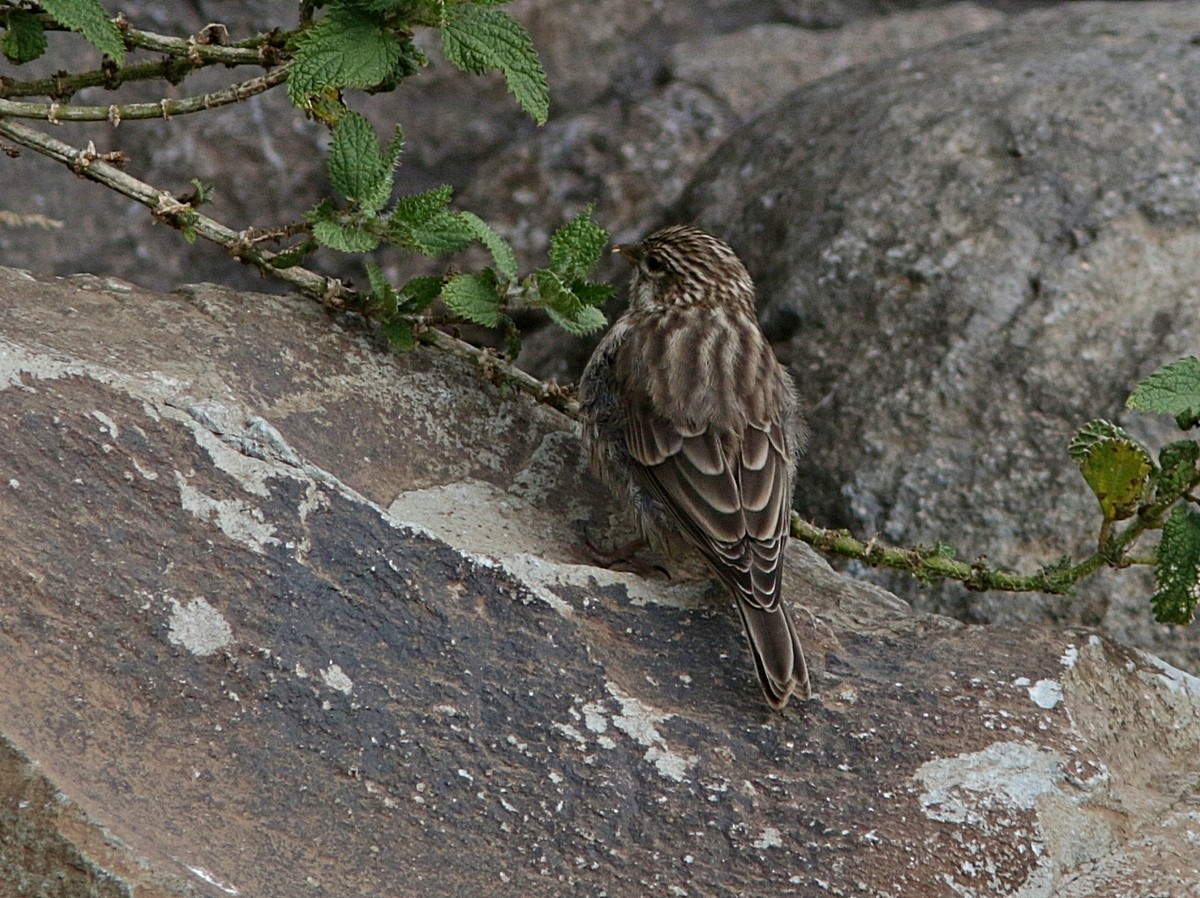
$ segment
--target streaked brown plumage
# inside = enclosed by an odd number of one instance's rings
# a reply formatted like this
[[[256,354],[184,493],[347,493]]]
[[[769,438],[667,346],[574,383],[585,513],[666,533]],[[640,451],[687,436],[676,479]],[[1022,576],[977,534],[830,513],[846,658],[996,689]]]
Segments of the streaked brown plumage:
[[[598,345],[580,381],[584,444],[594,469],[617,494],[629,496],[644,534],[657,540],[676,532],[695,545],[733,595],[744,624],[764,694],[771,707],[782,708],[793,693],[809,696],[809,682],[803,651],[780,595],[783,553],[787,540],[796,461],[801,447],[801,428],[793,382],[775,357],[757,322],[752,281],[732,248],[716,238],[689,226],[673,226],[657,231],[635,246],[616,248],[634,265],[629,308]]]

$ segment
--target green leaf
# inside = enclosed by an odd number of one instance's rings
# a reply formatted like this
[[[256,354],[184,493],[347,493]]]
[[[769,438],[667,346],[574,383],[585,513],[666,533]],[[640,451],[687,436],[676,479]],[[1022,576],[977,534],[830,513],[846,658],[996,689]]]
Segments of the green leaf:
[[[1187,624],[1192,621],[1200,591],[1200,514],[1186,509],[1183,505],[1176,505],[1163,528],[1161,539],[1155,554],[1155,576],[1157,589],[1151,601],[1155,618],[1160,623]]]
[[[417,314],[429,306],[441,294],[443,283],[443,278],[435,276],[427,276],[410,279],[399,291],[399,309],[408,314]]]
[[[591,218],[593,207],[589,205],[572,220],[558,229],[551,238],[550,255],[552,269],[566,281],[585,279],[596,265],[609,238],[605,229],[594,223]]]
[[[612,285],[588,282],[575,282],[570,285],[572,290],[586,306],[600,306],[612,296],[614,289]]]
[[[394,77],[400,72],[405,53],[405,39],[387,30],[376,17],[340,3],[331,6],[327,15],[297,38],[287,85],[288,95],[294,105],[303,106],[308,95],[344,88],[372,88]]]
[[[425,223],[437,215],[446,211],[453,192],[449,185],[443,185],[428,191],[404,197],[397,201],[389,218],[389,224],[400,226],[415,226]]]
[[[535,272],[534,279],[537,286],[540,303],[555,323],[570,334],[578,336],[588,334],[604,327],[608,323],[600,309],[584,303],[579,296],[552,271],[543,269]]]
[[[444,54],[452,63],[465,71],[479,74],[491,69],[499,70],[504,76],[509,89],[519,104],[540,125],[546,122],[549,105],[549,90],[545,72],[530,37],[523,27],[505,11],[492,7],[472,4],[459,6],[456,14],[442,26],[442,44]]]
[[[495,327],[499,321],[499,295],[494,274],[489,270],[479,274],[461,274],[450,279],[442,289],[441,298],[455,313],[467,320],[489,327]]]
[[[1145,493],[1152,465],[1146,450],[1135,442],[1112,439],[1092,445],[1080,466],[1082,475],[1097,497],[1105,520],[1122,520],[1133,515]]]
[[[509,280],[515,280],[517,276],[517,264],[515,254],[510,244],[488,224],[472,212],[461,212],[457,215],[470,227],[473,233],[473,239],[477,240],[487,248],[493,259],[498,270]]]
[[[122,36],[98,0],[40,0],[39,5],[57,22],[64,27],[80,34],[103,53],[119,63],[124,63],[124,46]]]
[[[1182,440],[1167,444],[1160,450],[1159,459],[1160,472],[1155,479],[1155,497],[1162,497],[1179,494],[1190,486],[1197,474],[1197,463],[1200,459],[1200,445],[1190,440]]]
[[[343,252],[353,253],[370,251],[379,245],[379,238],[372,232],[360,224],[352,222],[345,222],[332,219],[320,219],[313,223],[312,235],[322,245]]]
[[[1093,447],[1102,442],[1113,440],[1135,442],[1131,436],[1124,430],[1111,422],[1101,419],[1096,419],[1082,426],[1072,438],[1068,448],[1069,455],[1078,464],[1082,464]]]
[[[21,64],[37,59],[46,52],[47,42],[44,29],[39,19],[29,11],[18,9],[11,9],[8,14],[7,28],[0,40],[0,50],[9,61],[15,64]]]
[[[396,315],[381,322],[382,331],[392,345],[401,351],[409,351],[415,348],[416,342],[412,329],[412,323],[402,316]]]
[[[1175,417],[1179,427],[1186,430],[1200,423],[1200,360],[1195,357],[1186,357],[1162,367],[1138,384],[1127,400],[1128,407],[1144,411],[1169,414]]]
[[[575,336],[583,336],[604,328],[608,322],[601,310],[592,306],[584,306],[572,317],[568,317],[557,312],[550,307],[546,310],[551,319],[563,330]]]
[[[372,299],[373,312],[380,315],[386,319],[395,315],[398,310],[399,304],[398,294],[380,267],[370,259],[365,262]]]
[[[393,183],[393,170],[402,145],[402,133],[398,127],[386,151],[381,152],[374,129],[366,117],[354,112],[345,114],[333,129],[333,140],[327,163],[332,186],[342,195],[358,202],[366,211],[375,212],[382,208],[390,197]]]

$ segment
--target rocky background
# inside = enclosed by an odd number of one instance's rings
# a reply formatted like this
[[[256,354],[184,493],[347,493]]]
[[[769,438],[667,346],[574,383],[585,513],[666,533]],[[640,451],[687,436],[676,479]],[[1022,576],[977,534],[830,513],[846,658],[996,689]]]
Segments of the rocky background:
[[[101,274],[60,284],[7,270],[0,279],[1,569],[10,588],[0,605],[0,885],[21,894],[331,894],[814,894],[920,894],[934,882],[966,895],[1193,895],[1198,681],[1150,656],[1072,627],[1085,625],[1198,671],[1196,631],[1152,624],[1147,577],[1131,571],[1097,577],[1070,598],[973,594],[857,570],[849,581],[797,546],[788,573],[813,651],[819,698],[781,719],[760,710],[735,620],[705,580],[656,581],[590,568],[578,548],[590,533],[622,533],[621,519],[577,468],[570,422],[487,386],[473,371],[425,352],[391,360],[368,335],[289,300],[195,288],[174,297],[140,291],[201,281],[274,289],[213,250],[153,226],[146,212],[29,154],[0,160],[0,211],[47,222],[0,215],[1,261],[45,275]],[[813,433],[796,507],[819,523],[906,545],[949,541],[964,555],[1023,567],[1089,551],[1099,515],[1065,448],[1079,423],[1108,416],[1155,446],[1173,437],[1166,425],[1122,410],[1130,386],[1162,363],[1197,350],[1200,234],[1200,3],[1030,4],[520,1],[511,5],[542,51],[552,86],[552,122],[535,129],[492,79],[468,78],[437,62],[396,96],[366,101],[381,130],[400,120],[408,138],[398,191],[454,183],[461,202],[502,228],[533,264],[554,226],[590,202],[618,241],[668,220],[694,220],[731,241],[760,283],[763,324],[797,377]],[[62,130],[63,139],[129,152],[131,173],[182,193],[193,176],[217,185],[212,215],[235,227],[296,219],[324,190],[320,132],[270,96],[193,120]],[[223,20],[236,33],[275,24],[276,4],[139,4],[130,17],[148,27],[181,33]],[[573,379],[590,348],[531,322],[522,364],[545,378]],[[330,254],[328,271],[361,276]],[[191,80],[181,95],[221,85]],[[398,276],[411,261],[381,259]]]

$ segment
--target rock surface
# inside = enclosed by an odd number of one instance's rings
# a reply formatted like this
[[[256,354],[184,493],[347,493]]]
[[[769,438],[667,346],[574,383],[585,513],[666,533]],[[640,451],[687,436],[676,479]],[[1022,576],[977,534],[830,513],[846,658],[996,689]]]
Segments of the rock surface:
[[[881,589],[841,577],[800,545],[789,550],[787,582],[812,659],[818,696],[780,716],[767,711],[757,693],[736,615],[710,582],[678,574],[668,582],[588,566],[581,539],[622,532],[621,520],[579,468],[573,425],[523,396],[503,395],[465,364],[426,350],[393,359],[354,327],[294,301],[203,286],[164,296],[95,277],[52,282],[0,268],[0,683],[0,893],[75,896],[525,895],[955,895],[1092,896],[1194,895],[1200,682],[1145,654],[1083,632],[969,626],[914,612]]]
[[[1190,3],[1072,4],[1015,18],[1003,27],[897,60],[851,70],[792,95],[728,142],[699,175],[673,218],[693,219],[727,237],[745,258],[766,299],[765,324],[798,376],[813,428],[801,511],[819,521],[905,545],[950,542],[963,556],[1027,568],[1093,550],[1099,521],[1097,505],[1065,451],[1073,431],[1092,418],[1114,419],[1156,447],[1179,435],[1167,421],[1145,419],[1122,408],[1135,382],[1200,345],[1200,177],[1200,110],[1191,88],[1200,78],[1200,4]],[[890,576],[878,580],[925,607],[984,622],[1051,620],[1096,624],[1193,670],[1200,668],[1193,631],[1155,626],[1148,613],[1148,578],[1125,572],[1096,578],[1067,600],[968,594],[953,586],[931,591]]]

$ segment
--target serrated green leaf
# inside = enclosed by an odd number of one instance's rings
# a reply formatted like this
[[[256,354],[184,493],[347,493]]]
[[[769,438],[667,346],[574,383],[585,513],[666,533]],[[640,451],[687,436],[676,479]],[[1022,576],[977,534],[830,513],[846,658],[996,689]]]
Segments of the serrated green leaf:
[[[602,311],[592,306],[582,306],[574,316],[570,317],[564,315],[551,308],[547,308],[547,314],[563,330],[575,336],[583,336],[604,328],[608,323]]]
[[[1187,624],[1192,621],[1200,591],[1200,515],[1177,504],[1163,527],[1162,536],[1155,554],[1155,569],[1156,591],[1151,601],[1155,618],[1160,623]]]
[[[470,212],[459,212],[460,218],[470,226],[474,233],[474,238],[484,245],[491,255],[498,270],[510,281],[517,278],[517,263],[514,251],[509,243],[489,225],[475,214]]]
[[[589,205],[573,219],[558,229],[551,237],[550,256],[552,269],[566,281],[585,280],[599,260],[601,254],[609,239],[606,230],[592,221],[592,206]]]
[[[44,29],[39,19],[29,11],[20,9],[13,9],[9,11],[6,30],[0,38],[0,50],[9,61],[15,64],[22,64],[37,59],[46,52],[47,42]]]
[[[586,306],[599,306],[606,302],[613,294],[614,289],[611,285],[591,282],[575,282],[570,285],[571,289]]]
[[[540,125],[546,122],[549,105],[549,91],[545,72],[532,41],[525,29],[505,11],[492,7],[472,4],[459,6],[456,14],[442,26],[442,43],[444,55],[454,64],[465,71],[477,74],[493,69],[499,70],[504,76],[510,91],[521,106]]]
[[[398,310],[399,301],[398,293],[379,266],[370,259],[365,262],[371,294],[371,313],[386,319],[395,315]]]
[[[328,219],[314,221],[312,228],[312,235],[322,245],[343,252],[367,252],[377,247],[380,241],[378,237],[360,224]]]
[[[547,310],[556,312],[568,318],[574,318],[583,307],[582,301],[575,295],[555,272],[547,269],[542,269],[535,272],[533,276],[537,288],[539,305]]]
[[[393,181],[393,171],[401,146],[401,131],[397,129],[386,151],[382,153],[373,127],[365,117],[357,113],[351,112],[345,114],[333,129],[333,140],[327,163],[332,186],[342,195],[357,202],[368,212],[379,211],[390,197]]]
[[[475,234],[471,225],[463,218],[461,213],[451,212],[442,212],[424,222],[409,229],[406,241],[398,241],[410,248],[429,256],[438,256],[462,250],[475,240]]]
[[[1082,475],[1097,497],[1106,521],[1121,520],[1132,516],[1144,495],[1152,466],[1149,456],[1141,446],[1131,441],[1111,439],[1097,443],[1090,447],[1080,467]]]
[[[579,296],[552,271],[543,269],[535,272],[534,279],[537,286],[540,304],[559,327],[571,334],[578,336],[591,333],[604,327],[608,323],[602,311],[594,306],[585,304]]]
[[[307,95],[344,88],[373,88],[398,74],[405,54],[405,39],[384,28],[378,17],[341,4],[331,6],[327,15],[297,38],[287,86],[288,95],[294,105],[303,106]]]
[[[389,226],[410,227],[417,226],[426,222],[435,216],[446,211],[453,192],[451,186],[443,185],[425,192],[404,197],[397,201],[389,218]]]
[[[441,294],[443,283],[443,278],[435,276],[414,277],[400,288],[399,295],[400,303],[399,308],[409,314],[417,314],[429,306]]]
[[[1085,424],[1075,433],[1068,447],[1069,456],[1080,466],[1086,458],[1092,447],[1099,443],[1111,440],[1118,440],[1132,443],[1136,441],[1124,430],[1111,422],[1101,419],[1096,419]]]
[[[1162,497],[1179,494],[1193,482],[1197,473],[1197,463],[1200,459],[1200,444],[1190,440],[1183,440],[1169,443],[1160,450],[1159,459],[1160,471],[1155,479],[1155,497]]]
[[[1186,357],[1158,369],[1145,380],[1138,384],[1127,400],[1128,407],[1144,411],[1169,414],[1175,417],[1179,427],[1186,430],[1200,423],[1200,360],[1195,357]]]
[[[497,292],[495,277],[489,270],[479,274],[461,274],[450,279],[442,288],[441,297],[450,309],[464,319],[489,327],[495,327],[499,321],[499,296]]]
[[[98,0],[39,0],[39,4],[58,23],[69,30],[80,34],[103,53],[119,63],[124,63],[124,48],[122,36]]]
[[[416,342],[412,329],[412,324],[409,320],[397,315],[381,321],[381,330],[393,346],[402,351],[409,351],[415,348]]]

